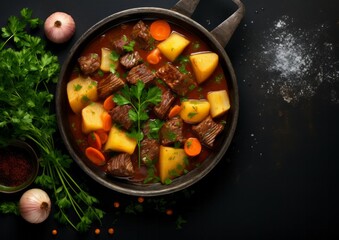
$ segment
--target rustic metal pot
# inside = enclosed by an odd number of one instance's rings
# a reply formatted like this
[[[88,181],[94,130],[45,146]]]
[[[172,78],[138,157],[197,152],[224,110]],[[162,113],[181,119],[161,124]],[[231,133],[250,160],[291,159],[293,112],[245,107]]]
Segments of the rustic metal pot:
[[[125,194],[139,196],[154,196],[172,193],[183,189],[197,182],[213,169],[222,158],[229,147],[235,131],[238,117],[239,106],[238,87],[234,70],[230,60],[224,49],[236,28],[244,15],[244,7],[240,0],[232,0],[237,4],[238,8],[231,16],[210,32],[190,18],[200,0],[181,0],[170,10],[166,9],[150,7],[130,9],[116,13],[102,20],[93,26],[85,33],[79,39],[72,48],[63,65],[56,91],[56,111],[60,133],[63,140],[70,154],[83,171],[99,183],[111,189]],[[68,104],[67,98],[66,87],[68,81],[72,70],[76,63],[77,59],[88,43],[107,30],[126,22],[133,21],[140,19],[165,19],[184,28],[188,31],[192,31],[196,34],[211,47],[212,51],[216,52],[220,58],[220,63],[228,80],[228,85],[231,104],[231,108],[229,112],[226,127],[222,134],[218,139],[221,143],[219,149],[211,154],[200,166],[185,175],[173,180],[172,184],[168,185],[163,185],[159,183],[153,184],[143,184],[131,183],[117,179],[107,177],[105,173],[90,164],[86,163],[84,154],[79,150],[76,143],[71,134],[71,127],[69,125],[66,108]]]

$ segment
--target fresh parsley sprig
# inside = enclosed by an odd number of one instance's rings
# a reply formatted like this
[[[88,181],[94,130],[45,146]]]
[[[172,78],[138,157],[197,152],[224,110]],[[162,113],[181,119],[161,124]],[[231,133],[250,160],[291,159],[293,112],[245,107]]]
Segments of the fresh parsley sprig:
[[[72,177],[68,172],[72,161],[69,156],[65,155],[55,148],[53,136],[57,128],[55,115],[51,111],[52,96],[47,87],[47,83],[56,83],[60,67],[57,57],[45,49],[45,44],[41,38],[29,34],[29,30],[38,26],[42,21],[32,17],[32,11],[25,8],[20,11],[21,17],[11,16],[6,26],[1,28],[1,36],[4,40],[0,44],[0,143],[4,144],[12,138],[27,140],[35,143],[40,150],[41,159],[40,164],[43,172],[36,179],[36,183],[46,189],[51,189],[57,207],[55,216],[60,222],[67,223],[77,230],[86,231],[94,220],[100,221],[105,213],[93,205],[99,201],[83,189]],[[0,205],[3,211],[14,212],[14,204],[4,203]]]
[[[147,89],[142,81],[138,81],[136,84],[130,87],[126,85],[121,91],[120,94],[115,94],[113,100],[119,105],[129,105],[133,107],[130,109],[128,114],[130,119],[136,124],[136,128],[132,130],[132,131],[129,135],[137,140],[138,152],[138,162],[140,167],[141,162],[141,158],[140,153],[141,142],[144,137],[142,130],[142,123],[149,119],[148,108],[151,104],[155,105],[161,102],[161,97],[162,91],[156,86],[151,87]]]

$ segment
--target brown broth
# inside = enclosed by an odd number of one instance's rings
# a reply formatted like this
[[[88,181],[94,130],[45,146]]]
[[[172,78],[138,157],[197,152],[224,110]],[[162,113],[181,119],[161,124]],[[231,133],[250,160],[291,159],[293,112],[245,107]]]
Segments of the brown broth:
[[[122,24],[109,30],[92,41],[85,49],[80,56],[93,53],[97,53],[100,57],[101,53],[101,48],[105,47],[112,49],[112,42],[123,35],[130,36],[133,27],[136,22],[132,22],[130,23]],[[209,79],[195,88],[194,90],[190,91],[186,97],[188,99],[207,99],[207,93],[211,91],[223,90],[227,90],[227,80],[222,68],[219,63],[216,69]],[[191,32],[186,32],[178,26],[171,24],[172,31],[175,31],[185,36],[191,43],[186,48],[181,55],[188,56],[192,53],[202,52],[211,50],[204,42]],[[81,115],[73,113],[69,107],[68,112],[69,122],[71,126],[73,136],[82,152],[88,147],[87,139],[87,135],[81,131]],[[201,153],[197,156],[189,159],[189,166],[185,169],[191,170],[204,161],[210,154],[214,150],[203,146]],[[184,137],[188,138],[194,136],[192,132],[190,124],[184,123]],[[163,56],[159,63],[155,65],[148,65],[154,71],[155,71],[169,61]],[[138,169],[136,173],[135,179],[142,179],[145,173],[144,169]],[[150,50],[148,51],[137,49],[142,58],[145,59]],[[75,78],[80,74],[76,66],[70,79],[71,80]],[[117,70],[121,78],[125,78],[122,75],[126,72],[120,65]],[[103,77],[98,74],[94,74],[90,77],[99,82]],[[186,63],[186,70],[194,75],[191,65]],[[227,118],[227,114],[214,121],[218,122],[223,121]],[[134,163],[134,167],[138,168],[135,153],[132,157]],[[177,60],[172,63],[179,68],[180,64]],[[149,21],[143,21],[148,25],[152,22]],[[178,98],[176,103],[180,104],[180,99]],[[103,166],[101,170],[105,171],[105,166]],[[198,44],[200,48],[195,48]],[[107,157],[110,154],[105,153]]]

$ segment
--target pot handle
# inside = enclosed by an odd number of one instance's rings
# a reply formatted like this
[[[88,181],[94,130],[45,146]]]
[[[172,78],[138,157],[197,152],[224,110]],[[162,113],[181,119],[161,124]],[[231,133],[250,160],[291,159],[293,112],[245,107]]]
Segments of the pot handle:
[[[238,26],[245,13],[245,8],[243,3],[239,0],[233,0],[233,2],[237,4],[238,8],[236,11],[223,22],[221,24],[211,31],[211,33],[224,48],[225,48],[227,44],[232,36],[235,30]]]
[[[191,17],[195,10],[200,0],[180,0],[173,6],[171,10],[173,10],[189,17]]]

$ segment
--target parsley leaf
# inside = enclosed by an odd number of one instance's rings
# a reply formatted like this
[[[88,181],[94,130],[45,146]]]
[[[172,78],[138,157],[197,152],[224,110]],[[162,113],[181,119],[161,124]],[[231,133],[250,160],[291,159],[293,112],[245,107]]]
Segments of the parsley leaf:
[[[126,84],[119,94],[115,94],[113,99],[119,106],[128,104],[132,106],[132,108],[129,112],[129,117],[135,124],[135,128],[129,135],[137,140],[138,150],[138,161],[140,167],[141,159],[140,152],[141,142],[144,137],[141,127],[143,122],[149,119],[148,113],[147,112],[147,108],[152,104],[156,105],[161,102],[161,96],[162,92],[159,88],[155,86],[150,88],[145,88],[145,84],[141,81],[138,81],[136,84],[129,87]]]

